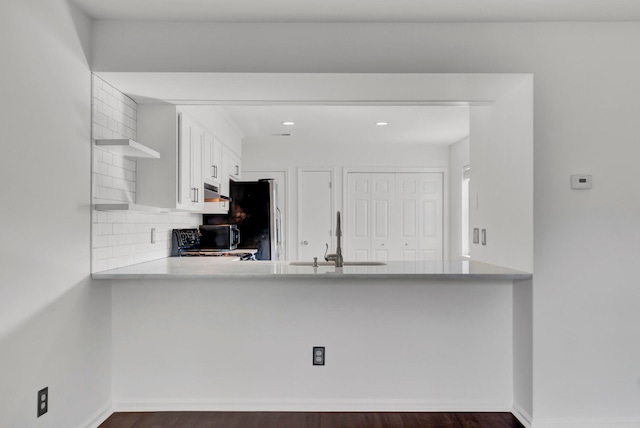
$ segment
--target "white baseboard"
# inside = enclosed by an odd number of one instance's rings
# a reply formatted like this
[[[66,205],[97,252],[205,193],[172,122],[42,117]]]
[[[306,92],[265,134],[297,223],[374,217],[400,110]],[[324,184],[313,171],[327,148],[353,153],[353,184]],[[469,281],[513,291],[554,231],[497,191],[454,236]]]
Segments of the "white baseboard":
[[[640,419],[628,420],[619,420],[609,419],[605,420],[591,419],[579,419],[557,418],[551,419],[535,419],[531,428],[640,428]]]
[[[513,408],[512,413],[525,428],[532,428],[532,417],[517,404],[514,404]]]
[[[97,411],[84,422],[81,425],[81,427],[86,428],[97,428],[101,424],[113,413],[111,403],[107,403]]]
[[[113,403],[113,412],[155,411],[317,411],[332,412],[330,411],[418,412],[512,412],[512,407],[510,403],[494,401],[434,402],[428,402],[417,400],[346,400],[342,401],[330,400],[286,400],[187,400],[183,401],[169,400],[143,400],[117,401]]]

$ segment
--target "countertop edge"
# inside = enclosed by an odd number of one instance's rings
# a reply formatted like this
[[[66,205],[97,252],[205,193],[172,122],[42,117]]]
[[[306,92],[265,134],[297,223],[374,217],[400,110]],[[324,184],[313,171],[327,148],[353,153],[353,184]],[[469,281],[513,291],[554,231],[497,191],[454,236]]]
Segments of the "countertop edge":
[[[158,259],[116,269],[92,273],[91,278],[97,280],[138,280],[147,279],[160,280],[164,279],[175,280],[263,280],[276,279],[280,281],[293,280],[314,280],[335,281],[355,279],[370,279],[436,281],[454,280],[465,281],[513,281],[532,279],[531,273],[475,261],[446,261],[438,262],[420,261],[414,262],[392,261],[384,265],[365,265],[340,268],[322,266],[315,268],[311,266],[299,266],[287,261],[236,261],[214,260],[204,257]]]
[[[407,279],[430,280],[484,280],[488,281],[503,280],[507,281],[532,279],[532,274],[498,274],[494,273],[486,274],[478,273],[468,274],[454,273],[448,274],[444,273],[432,274],[418,273],[414,274],[408,273],[394,273],[390,274],[380,273],[368,273],[310,274],[244,274],[240,273],[228,274],[164,274],[137,273],[123,274],[95,273],[90,276],[95,280],[121,280],[144,279],[169,280],[176,279],[198,280],[205,279],[224,279],[255,280],[276,279],[280,280],[307,279],[321,280],[348,279]]]

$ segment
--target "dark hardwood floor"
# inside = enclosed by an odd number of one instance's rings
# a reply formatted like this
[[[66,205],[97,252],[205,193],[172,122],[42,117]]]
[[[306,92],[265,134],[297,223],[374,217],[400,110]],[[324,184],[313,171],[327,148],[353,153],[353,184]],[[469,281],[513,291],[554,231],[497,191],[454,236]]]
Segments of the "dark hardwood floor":
[[[428,412],[424,413],[402,412],[255,412],[156,412],[114,413],[98,428],[525,428],[511,413],[462,412],[456,413]]]

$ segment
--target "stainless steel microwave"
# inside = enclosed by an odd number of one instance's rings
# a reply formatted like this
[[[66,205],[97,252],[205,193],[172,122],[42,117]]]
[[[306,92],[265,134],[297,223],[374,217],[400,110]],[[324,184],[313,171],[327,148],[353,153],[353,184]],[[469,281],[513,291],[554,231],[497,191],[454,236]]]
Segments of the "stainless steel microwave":
[[[236,224],[223,224],[221,225],[201,225],[199,228],[201,234],[200,243],[200,249],[205,250],[209,250],[213,249],[218,250],[232,250],[236,249],[240,241],[240,231]]]

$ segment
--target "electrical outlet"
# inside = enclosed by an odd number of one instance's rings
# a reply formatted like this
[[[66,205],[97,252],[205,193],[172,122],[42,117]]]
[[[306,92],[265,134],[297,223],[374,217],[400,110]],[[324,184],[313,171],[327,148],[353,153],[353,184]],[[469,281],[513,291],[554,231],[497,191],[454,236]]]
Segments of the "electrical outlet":
[[[324,366],[325,364],[325,347],[313,347],[313,365],[320,365]]]
[[[48,409],[48,400],[49,396],[48,391],[48,387],[46,387],[38,391],[37,404],[37,417],[39,417],[47,413]]]

